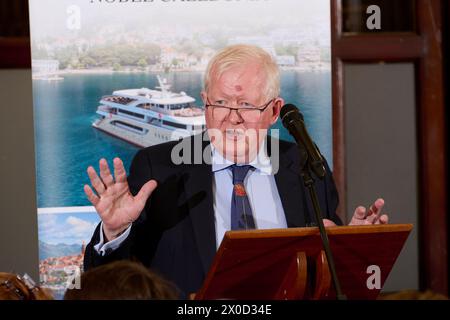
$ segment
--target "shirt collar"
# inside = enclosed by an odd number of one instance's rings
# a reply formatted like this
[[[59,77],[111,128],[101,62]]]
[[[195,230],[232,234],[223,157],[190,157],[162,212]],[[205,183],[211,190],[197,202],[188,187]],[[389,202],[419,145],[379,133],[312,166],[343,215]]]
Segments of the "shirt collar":
[[[270,175],[272,174],[272,166],[270,158],[265,152],[266,148],[266,139],[264,139],[262,143],[258,153],[254,160],[247,164],[255,168],[257,172],[258,171],[263,174]],[[221,153],[216,149],[211,142],[212,168],[212,172],[217,172],[227,168],[235,164],[234,162],[227,159],[223,157]]]

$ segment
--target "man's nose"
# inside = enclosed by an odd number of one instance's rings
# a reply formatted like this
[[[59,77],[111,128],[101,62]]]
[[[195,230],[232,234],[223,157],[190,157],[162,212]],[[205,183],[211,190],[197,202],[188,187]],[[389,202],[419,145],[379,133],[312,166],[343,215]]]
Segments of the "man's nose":
[[[233,123],[234,124],[242,123],[243,121],[243,120],[236,109],[234,109],[230,111],[229,118],[229,122]]]

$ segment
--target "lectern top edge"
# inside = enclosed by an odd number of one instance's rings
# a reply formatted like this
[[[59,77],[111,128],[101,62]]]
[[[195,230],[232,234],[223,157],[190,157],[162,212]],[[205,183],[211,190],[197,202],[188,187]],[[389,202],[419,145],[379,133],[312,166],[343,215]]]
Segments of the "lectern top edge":
[[[274,236],[282,237],[303,236],[315,235],[315,234],[319,235],[319,231],[318,227],[304,227],[302,228],[272,229],[260,230],[231,231],[227,231],[224,238],[234,239],[245,238],[247,239],[252,238],[270,238]],[[353,226],[339,226],[326,228],[328,235],[355,234],[367,234],[385,232],[410,232],[413,228],[413,224],[389,224],[385,225],[375,225]]]

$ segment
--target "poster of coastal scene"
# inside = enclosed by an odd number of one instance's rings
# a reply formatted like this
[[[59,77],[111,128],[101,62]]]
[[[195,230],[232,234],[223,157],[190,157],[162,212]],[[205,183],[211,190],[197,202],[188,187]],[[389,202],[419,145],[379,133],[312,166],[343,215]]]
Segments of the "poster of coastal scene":
[[[57,298],[62,298],[67,287],[70,286],[74,287],[78,278],[83,270],[83,259],[85,247],[95,228],[98,223],[98,216],[93,207],[83,206],[84,207],[42,208],[38,208],[39,261],[39,270],[40,280],[46,287],[51,289],[53,294]]]
[[[285,101],[297,105],[303,114],[311,134],[332,167],[331,86],[330,14],[329,0],[219,0],[213,1],[153,0],[29,0],[31,37],[38,213],[40,272],[41,284],[54,290],[60,298],[71,277],[82,270],[82,258],[84,247],[88,242],[99,219],[83,192],[83,185],[90,182],[85,171],[90,164],[98,169],[98,162],[103,156],[111,164],[113,157],[120,157],[127,169],[135,153],[141,148],[201,132],[204,128],[203,108],[200,96],[203,84],[203,73],[210,58],[220,49],[228,45],[240,43],[258,45],[271,54],[281,68],[281,94]],[[280,130],[281,139],[293,140],[279,122],[273,127]]]

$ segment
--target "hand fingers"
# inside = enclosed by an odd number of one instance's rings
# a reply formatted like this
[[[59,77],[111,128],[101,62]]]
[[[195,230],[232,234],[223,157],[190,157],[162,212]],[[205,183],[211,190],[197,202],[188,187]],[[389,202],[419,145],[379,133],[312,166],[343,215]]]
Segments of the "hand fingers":
[[[141,208],[143,208],[144,207],[147,200],[151,194],[155,189],[157,187],[157,183],[155,180],[151,180],[144,184],[139,192],[136,196],[135,199],[138,203]]]
[[[328,219],[322,219],[323,221],[324,227],[332,227],[337,225],[332,221]]]
[[[364,214],[364,219],[365,219],[371,216],[375,213],[376,209],[373,205],[372,205],[368,207],[368,211],[367,209],[365,216]]]
[[[380,198],[381,199],[377,199],[369,208],[367,212],[366,217],[368,217],[372,215],[378,215],[381,211],[384,205],[384,200]]]
[[[360,206],[356,208],[352,219],[363,220],[366,218],[366,208],[362,206]]]
[[[114,180],[113,176],[112,176],[107,162],[105,159],[101,159],[99,162],[100,172],[100,176],[103,182],[106,186],[106,188],[110,187],[110,186],[114,185]]]
[[[101,180],[98,176],[95,170],[91,165],[87,170],[87,172],[91,182],[91,184],[94,188],[96,192],[100,195],[106,190],[105,186]]]
[[[368,222],[372,224],[379,224],[382,215],[382,210],[384,206],[385,203],[383,199],[379,198],[380,199],[377,199],[371,207],[371,211],[372,211],[368,218]]]
[[[126,182],[127,180],[125,168],[124,168],[122,160],[120,158],[116,157],[113,161],[114,167],[114,174],[116,182]]]
[[[100,199],[95,195],[91,188],[87,185],[84,186],[84,191],[88,199],[92,204],[94,206],[96,206],[98,203]]]
[[[374,203],[374,204],[369,207],[367,211],[363,206],[359,206],[355,211],[352,219],[349,225],[359,225],[382,224],[388,224],[388,216],[381,213],[385,203],[384,199],[378,198]]]
[[[379,219],[374,219],[372,222],[372,224],[387,224],[389,219],[388,215],[386,214],[384,214],[380,216]]]
[[[350,225],[361,225],[365,223],[365,217],[366,209],[362,206],[360,206],[355,209],[355,210],[352,218],[349,224]]]
[[[383,199],[380,198],[376,200],[372,206],[374,210],[375,215],[376,214],[379,214],[382,210],[384,206],[385,203]]]

